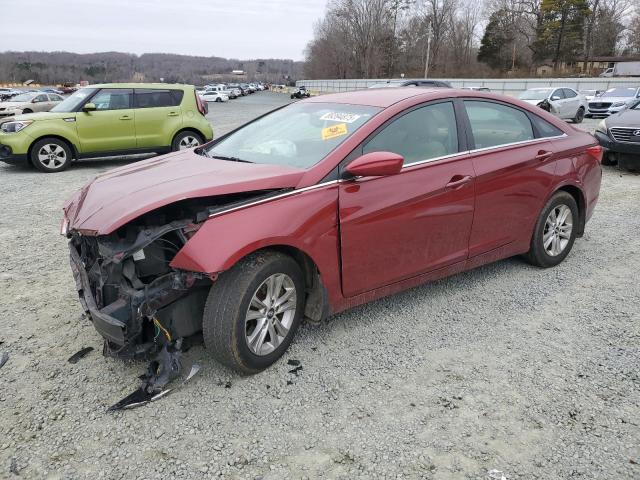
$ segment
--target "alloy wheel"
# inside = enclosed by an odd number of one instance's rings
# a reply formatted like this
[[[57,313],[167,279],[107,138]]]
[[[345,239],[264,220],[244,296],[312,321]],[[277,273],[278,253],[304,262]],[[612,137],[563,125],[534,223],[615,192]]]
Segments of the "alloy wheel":
[[[200,145],[200,141],[194,136],[189,135],[182,138],[179,143],[179,150],[182,150],[196,147]]]
[[[573,215],[570,208],[566,205],[562,204],[554,207],[550,212],[547,218],[543,232],[543,245],[547,254],[553,257],[561,254],[565,249],[569,243],[571,238],[573,227]]]
[[[58,169],[67,163],[67,154],[64,148],[56,144],[46,144],[42,146],[38,152],[38,160],[41,164],[49,169]]]
[[[269,276],[258,288],[253,295],[245,317],[245,339],[250,351],[256,355],[263,356],[272,353],[285,340],[293,323],[296,312],[297,302],[297,294],[294,282],[288,275],[280,273]]]

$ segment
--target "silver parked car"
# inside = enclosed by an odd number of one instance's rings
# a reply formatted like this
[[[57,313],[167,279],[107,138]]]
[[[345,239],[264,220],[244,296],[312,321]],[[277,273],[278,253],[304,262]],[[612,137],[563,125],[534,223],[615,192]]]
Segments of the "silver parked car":
[[[586,98],[583,95],[571,88],[565,87],[546,87],[544,88],[535,88],[529,89],[521,93],[518,98],[533,105],[536,105],[565,120],[570,120],[576,123],[581,123],[585,115],[588,105]]]
[[[640,88],[636,87],[615,87],[607,90],[590,101],[588,105],[587,117],[606,117],[610,115],[624,110],[638,98],[640,98]]]
[[[18,95],[11,98],[7,101],[0,103],[0,122],[16,115],[40,112],[47,112],[65,99],[61,96],[53,93],[45,93],[31,92]]]

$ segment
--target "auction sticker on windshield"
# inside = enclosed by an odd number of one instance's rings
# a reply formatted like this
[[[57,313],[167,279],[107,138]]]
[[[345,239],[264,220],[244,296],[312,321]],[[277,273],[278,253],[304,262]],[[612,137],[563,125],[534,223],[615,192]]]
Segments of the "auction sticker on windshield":
[[[333,121],[345,123],[352,123],[358,120],[362,116],[357,114],[337,112],[327,112],[319,119],[327,121]]]
[[[342,123],[327,127],[322,129],[322,139],[327,140],[335,138],[344,135],[348,134],[348,131],[346,123]]]

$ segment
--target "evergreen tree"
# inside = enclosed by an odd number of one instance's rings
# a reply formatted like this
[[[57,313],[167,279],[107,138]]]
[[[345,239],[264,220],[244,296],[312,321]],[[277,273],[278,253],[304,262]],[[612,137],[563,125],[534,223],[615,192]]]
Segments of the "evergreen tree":
[[[483,35],[477,57],[478,61],[486,64],[495,69],[503,70],[507,70],[511,67],[512,57],[512,46],[514,39],[510,28],[505,20],[507,13],[504,9],[499,9],[491,14],[489,22]]]
[[[538,61],[551,59],[555,70],[561,61],[570,61],[576,59],[583,48],[583,36],[585,20],[590,11],[586,0],[542,0],[540,7],[540,20],[537,31],[537,38],[533,46],[535,54],[534,59]]]

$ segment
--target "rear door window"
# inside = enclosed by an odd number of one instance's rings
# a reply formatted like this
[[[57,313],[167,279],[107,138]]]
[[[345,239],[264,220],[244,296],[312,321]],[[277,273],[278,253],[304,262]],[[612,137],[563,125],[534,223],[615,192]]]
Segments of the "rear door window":
[[[518,109],[494,102],[484,101],[465,100],[464,104],[470,123],[476,149],[493,147],[535,139],[532,125],[527,114]]]
[[[135,94],[135,100],[136,108],[152,108],[178,106],[181,103],[184,92],[181,90],[153,89],[136,89]]]
[[[571,89],[565,88],[561,90],[563,90],[564,97],[568,99],[571,98],[573,98],[577,96],[577,93]]]

